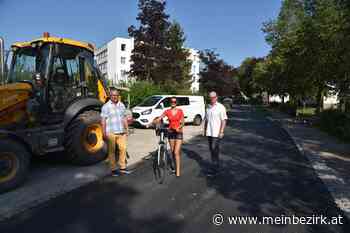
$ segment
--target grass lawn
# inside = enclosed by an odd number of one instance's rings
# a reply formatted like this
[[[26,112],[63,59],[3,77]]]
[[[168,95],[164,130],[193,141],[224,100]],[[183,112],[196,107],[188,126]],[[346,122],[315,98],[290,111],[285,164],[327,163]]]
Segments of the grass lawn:
[[[309,117],[314,116],[316,112],[316,108],[307,107],[305,108],[299,108],[297,111],[297,115],[300,116]]]
[[[307,107],[305,108],[298,108],[297,112],[297,116],[300,117],[304,118],[308,118],[316,115],[316,108]],[[265,108],[267,107],[259,106],[255,106],[255,108],[259,113],[269,116],[267,115],[271,115],[270,112]]]

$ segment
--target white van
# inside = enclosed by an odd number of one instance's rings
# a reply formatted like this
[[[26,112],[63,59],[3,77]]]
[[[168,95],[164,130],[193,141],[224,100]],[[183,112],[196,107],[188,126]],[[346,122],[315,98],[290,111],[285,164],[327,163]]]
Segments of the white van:
[[[205,116],[205,104],[203,96],[184,96],[176,95],[178,96],[164,95],[156,95],[147,98],[141,103],[133,108],[132,110],[134,122],[135,123],[142,126],[145,126],[151,123],[155,118],[160,116],[165,110],[170,108],[170,99],[175,96],[177,100],[177,106],[183,110],[185,118],[185,123],[192,123],[196,125],[200,125]]]

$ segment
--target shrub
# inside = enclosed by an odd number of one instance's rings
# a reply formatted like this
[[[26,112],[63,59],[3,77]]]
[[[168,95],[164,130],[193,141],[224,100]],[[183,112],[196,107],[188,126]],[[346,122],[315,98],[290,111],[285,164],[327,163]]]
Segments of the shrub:
[[[345,141],[350,141],[350,117],[344,113],[338,110],[337,110],[329,109],[331,110],[326,110],[320,113],[319,116],[319,120],[318,125],[320,129],[324,131]]]
[[[179,83],[175,81],[169,80],[165,80],[160,86],[164,93],[168,93],[170,95],[192,95],[192,93],[190,89],[185,87]]]
[[[263,104],[263,100],[261,96],[256,96],[258,97],[253,97],[249,99],[249,103],[252,105],[261,105]]]
[[[279,104],[279,109],[280,111],[285,113],[291,116],[295,117],[297,112],[297,106],[294,104],[290,102],[286,102],[288,103],[283,103]]]
[[[168,94],[168,92],[163,90],[162,89],[159,85],[154,84],[150,82],[144,81],[138,81],[134,82],[129,86],[130,90],[130,106],[133,107],[140,103],[146,98],[153,95],[159,95]]]
[[[297,111],[297,115],[301,117],[311,117],[315,115],[316,110],[315,108],[307,107],[305,108],[299,108]]]
[[[281,103],[277,102],[270,102],[269,105],[271,108],[278,108],[279,107]]]
[[[158,85],[151,82],[145,81],[137,81],[127,85],[130,89],[130,106],[133,107],[140,103],[145,99],[150,96],[155,95],[192,95],[191,91],[184,88],[181,88],[176,82],[170,81],[166,82],[161,85]],[[123,99],[126,99],[126,93],[123,94]]]

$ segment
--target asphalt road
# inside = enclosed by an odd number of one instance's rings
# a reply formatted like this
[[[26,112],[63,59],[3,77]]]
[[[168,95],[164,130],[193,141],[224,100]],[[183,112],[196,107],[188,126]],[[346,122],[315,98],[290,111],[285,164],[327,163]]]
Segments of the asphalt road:
[[[261,225],[229,224],[228,216],[274,217],[289,216],[317,216],[334,217],[343,216],[342,212],[337,208],[327,190],[314,171],[305,157],[300,155],[284,131],[264,118],[263,115],[249,107],[241,106],[230,113],[230,120],[222,146],[222,155],[223,171],[215,177],[207,176],[207,171],[210,166],[208,148],[205,138],[197,137],[183,147],[183,162],[182,177],[178,178],[169,176],[165,184],[158,184],[154,179],[150,160],[139,166],[135,172],[129,176],[116,178],[110,177],[61,196],[0,224],[0,233],[22,232],[48,233],[83,233],[133,232],[137,233],[160,232],[204,232],[275,233],[327,233],[350,232],[350,225],[347,219],[341,219],[343,225],[284,225],[279,224]],[[224,223],[220,226],[213,225],[212,218],[217,212],[224,215]]]

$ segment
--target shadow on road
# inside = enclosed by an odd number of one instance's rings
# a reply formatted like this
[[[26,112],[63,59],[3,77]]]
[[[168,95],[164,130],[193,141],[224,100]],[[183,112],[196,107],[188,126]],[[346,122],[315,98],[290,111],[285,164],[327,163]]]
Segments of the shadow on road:
[[[144,210],[144,217],[141,219],[135,219],[132,215],[132,211],[130,207],[132,203],[140,194],[137,190],[122,182],[117,182],[112,178],[106,178],[106,179],[93,185],[94,189],[92,191],[91,186],[87,186],[64,195],[38,208],[16,217],[5,223],[0,223],[1,232],[7,233],[14,232],[27,232],[27,229],[36,229],[35,233],[53,233],[70,232],[78,233],[82,232],[86,233],[95,232],[133,232],[137,233],[142,232],[180,232],[183,226],[181,220],[171,217],[164,213],[162,208],[156,207],[152,212],[158,214],[152,214],[151,218],[146,217],[149,210]],[[55,210],[48,213],[48,211],[43,211],[43,209]]]
[[[39,207],[18,216],[6,223],[0,223],[0,232],[9,233],[16,232],[21,233],[25,232],[48,233],[136,232],[148,233],[152,232],[242,232],[325,233],[345,233],[350,232],[348,220],[344,220],[345,225],[294,225],[256,225],[251,231],[241,230],[245,226],[224,226],[219,229],[211,224],[209,214],[222,208],[228,216],[291,216],[337,216],[343,214],[335,205],[329,193],[315,174],[306,158],[298,153],[282,130],[255,113],[248,107],[235,109],[230,115],[229,128],[222,144],[222,172],[214,177],[205,176],[210,165],[207,141],[202,137],[196,137],[182,147],[187,161],[184,165],[183,176],[179,179],[169,177],[169,185],[157,185],[151,172],[145,172],[151,169],[151,161],[128,177],[114,178],[110,177],[61,196]],[[191,227],[196,230],[190,231]]]
[[[298,153],[284,131],[257,115],[249,108],[241,108],[235,112],[230,113],[229,130],[223,141],[221,158],[222,162],[222,172],[213,177],[206,176],[207,186],[216,190],[218,194],[237,203],[239,212],[247,216],[293,216],[320,216],[337,217],[344,214],[336,206],[329,193],[321,181],[317,176],[306,158]],[[200,167],[199,177],[206,174],[211,165],[205,138],[197,137],[191,141],[190,145],[184,147],[184,151],[187,157],[195,161]],[[313,225],[303,226],[301,232],[329,233],[336,232],[350,232],[348,219],[343,219],[344,225]],[[273,225],[272,228],[291,229],[284,225]]]

